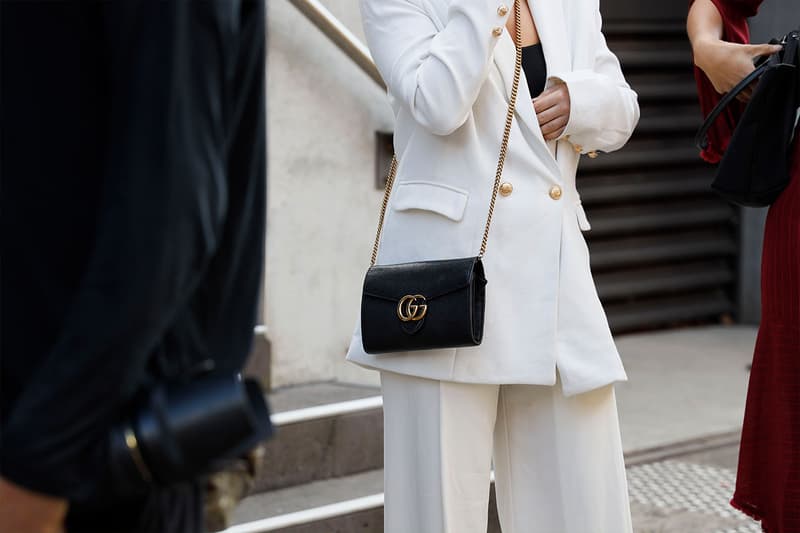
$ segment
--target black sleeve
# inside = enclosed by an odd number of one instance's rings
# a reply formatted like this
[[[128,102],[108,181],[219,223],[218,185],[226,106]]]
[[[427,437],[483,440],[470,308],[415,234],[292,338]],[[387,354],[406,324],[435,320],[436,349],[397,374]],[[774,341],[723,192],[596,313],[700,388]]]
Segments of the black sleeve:
[[[107,132],[109,143],[98,225],[98,237],[77,296],[53,348],[18,401],[3,430],[2,475],[34,490],[78,501],[91,493],[96,476],[93,452],[141,381],[149,356],[174,317],[193,296],[224,240],[229,203],[226,123],[228,112],[225,80],[233,74],[227,71],[226,57],[234,46],[229,35],[237,30],[236,2],[140,2],[104,2],[101,23],[107,45],[107,88],[111,103]],[[231,13],[220,15],[227,4]]]

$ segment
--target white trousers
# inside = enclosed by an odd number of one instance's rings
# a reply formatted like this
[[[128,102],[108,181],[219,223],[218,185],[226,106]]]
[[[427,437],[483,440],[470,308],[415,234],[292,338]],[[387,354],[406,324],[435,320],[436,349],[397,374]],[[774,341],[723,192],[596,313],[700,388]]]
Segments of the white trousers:
[[[572,397],[564,397],[559,384],[553,387],[528,385],[490,385],[443,382],[385,372],[381,373],[384,402],[385,533],[485,533],[487,529],[491,463],[494,458],[498,512],[503,533],[632,533],[632,529],[614,388],[609,386]]]

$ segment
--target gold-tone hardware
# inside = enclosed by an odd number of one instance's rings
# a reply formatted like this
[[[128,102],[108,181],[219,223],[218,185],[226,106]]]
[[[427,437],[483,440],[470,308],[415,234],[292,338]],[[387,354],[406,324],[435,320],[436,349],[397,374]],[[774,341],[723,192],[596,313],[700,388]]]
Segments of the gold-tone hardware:
[[[503,28],[499,26],[494,28],[493,27],[492,33],[495,37],[499,37],[501,36],[503,32]]]
[[[510,100],[509,101],[494,183],[488,214],[481,245],[479,256],[483,257],[486,251],[491,224],[501,181],[515,109],[522,67],[522,25],[520,0],[515,0],[514,5],[515,27],[514,43],[516,51],[515,64]],[[389,200],[397,172],[398,162],[395,154],[392,160],[381,207],[378,225],[371,260],[371,267],[376,264],[383,225]]]
[[[554,200],[560,200],[562,196],[563,192],[560,186],[554,186],[550,189],[549,194],[549,196]]]
[[[497,12],[499,16],[503,17],[507,15],[509,10],[507,6],[503,4],[499,6]]]
[[[407,295],[402,298],[398,304],[397,310],[397,314],[400,320],[405,322],[422,320],[426,315],[428,307],[426,303],[426,298],[422,295],[416,294],[418,295]]]
[[[135,466],[144,480],[144,481],[149,482],[153,479],[150,471],[145,462],[138,444],[138,441],[131,427],[125,427],[124,434],[125,442]]]
[[[599,154],[598,153],[597,151],[591,151],[587,154],[589,158],[593,159],[597,158]]]
[[[575,144],[573,147],[574,151],[577,153],[581,153],[583,150],[583,146],[579,144]]]
[[[513,191],[513,186],[510,182],[506,182],[501,184],[500,189],[499,191],[502,196],[509,196]]]
[[[398,163],[396,153],[392,159],[389,173],[386,184],[380,212],[378,227],[373,247],[372,257],[371,258],[371,266],[375,265],[377,259],[381,234],[390,195],[396,175]]]

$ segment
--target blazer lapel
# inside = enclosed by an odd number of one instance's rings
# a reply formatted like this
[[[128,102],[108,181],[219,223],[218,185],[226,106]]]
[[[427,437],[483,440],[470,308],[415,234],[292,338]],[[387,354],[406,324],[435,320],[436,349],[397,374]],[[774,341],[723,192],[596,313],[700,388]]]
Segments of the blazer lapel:
[[[539,35],[545,57],[547,68],[547,74],[570,71],[568,40],[566,36],[566,28],[561,7],[562,3],[549,0],[529,0],[529,4]],[[532,97],[528,88],[524,72],[521,72],[516,109],[516,117],[530,132],[538,142],[536,143],[543,150],[542,155],[547,154],[545,161],[551,160],[555,164],[554,156],[543,136],[531,101]],[[506,30],[498,43],[494,55],[494,61],[502,77],[506,94],[506,99],[510,100],[516,53],[513,38]],[[560,179],[560,171],[556,174]],[[558,168],[556,163],[553,168]]]
[[[538,31],[546,61],[548,77],[553,74],[571,71],[569,43],[562,7],[565,2],[549,0],[529,0],[529,4]]]
[[[507,101],[510,101],[515,66],[516,50],[513,39],[506,30],[498,43],[494,55],[494,60],[503,81]],[[521,74],[515,111],[516,116],[520,123],[525,125],[536,138],[543,147],[546,143],[541,132],[535,112],[531,101],[532,97],[528,88],[524,70]]]

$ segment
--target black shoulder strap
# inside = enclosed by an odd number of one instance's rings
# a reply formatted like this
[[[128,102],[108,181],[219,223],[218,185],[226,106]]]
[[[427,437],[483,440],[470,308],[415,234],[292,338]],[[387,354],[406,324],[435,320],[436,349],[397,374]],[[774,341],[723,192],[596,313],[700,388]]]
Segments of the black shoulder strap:
[[[770,65],[770,61],[763,61],[756,69],[742,80],[732,89],[727,93],[723,97],[710,113],[696,134],[695,141],[696,146],[701,150],[705,150],[708,146],[708,140],[707,135],[709,130],[719,116],[734,100],[737,96],[755,80],[761,76]]]

